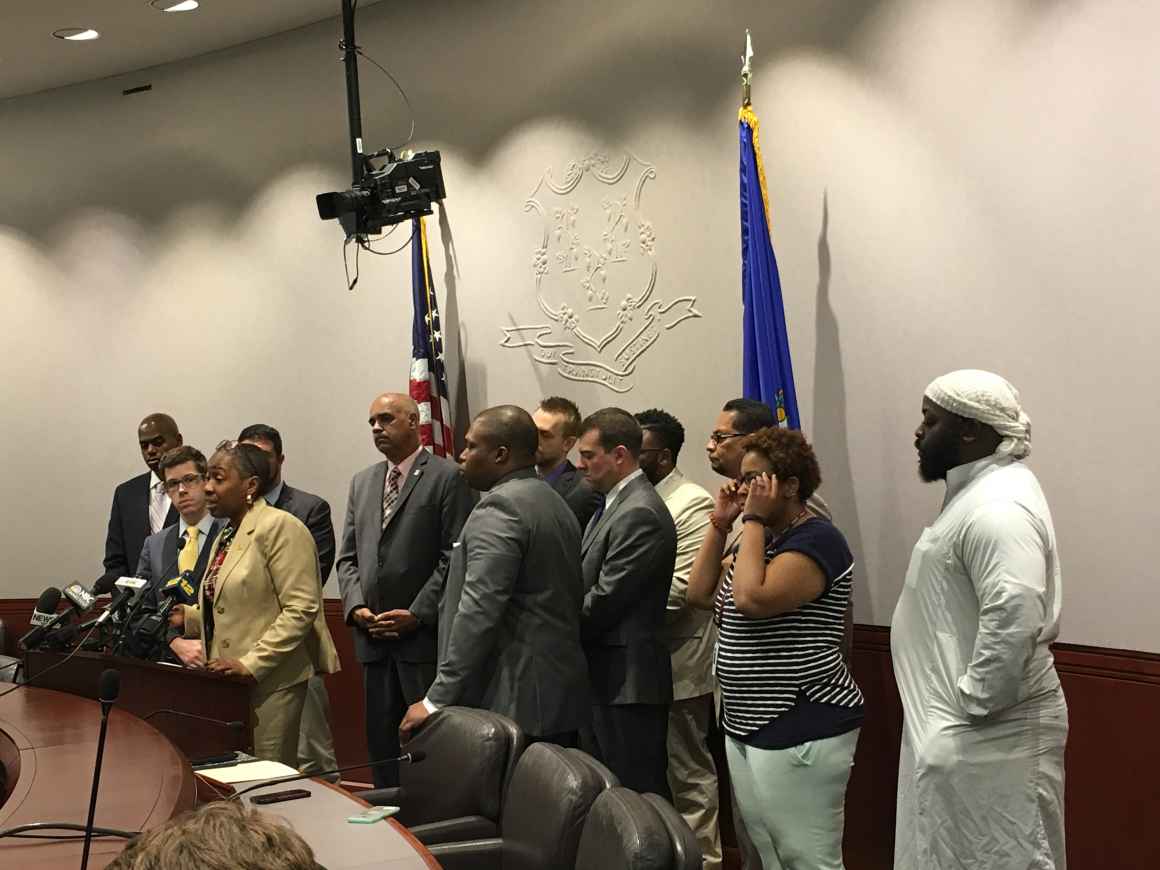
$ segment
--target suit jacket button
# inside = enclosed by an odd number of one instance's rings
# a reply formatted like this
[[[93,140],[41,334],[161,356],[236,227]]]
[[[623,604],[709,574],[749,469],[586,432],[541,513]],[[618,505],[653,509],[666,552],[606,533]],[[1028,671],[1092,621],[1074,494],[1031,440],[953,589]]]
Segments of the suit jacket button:
[[[216,613],[220,615],[224,614],[224,608],[220,607],[216,609]]]

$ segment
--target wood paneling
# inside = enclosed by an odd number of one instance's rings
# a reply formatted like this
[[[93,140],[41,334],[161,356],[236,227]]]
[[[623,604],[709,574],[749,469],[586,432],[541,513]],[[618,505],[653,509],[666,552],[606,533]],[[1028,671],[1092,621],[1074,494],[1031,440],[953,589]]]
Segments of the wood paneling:
[[[1160,687],[1160,655],[1059,643],[1055,648],[1056,662],[1069,706],[1070,733],[1067,751],[1067,830],[1069,865],[1078,869],[1133,870],[1160,866],[1160,835],[1151,827],[1160,808]],[[890,870],[892,862],[898,753],[902,726],[902,711],[891,664],[888,627],[855,626],[853,672],[866,697],[867,709],[847,796],[845,852],[848,870]],[[326,603],[327,618],[344,670],[326,678],[331,700],[332,724],[339,764],[354,764],[367,757],[361,667],[355,658],[350,632],[343,622],[340,602],[330,598]],[[26,630],[35,599],[0,599],[0,617],[8,626],[7,652],[13,655],[16,638]],[[345,777],[369,781],[369,772],[359,771]],[[722,837],[730,846],[734,841],[730,830]]]

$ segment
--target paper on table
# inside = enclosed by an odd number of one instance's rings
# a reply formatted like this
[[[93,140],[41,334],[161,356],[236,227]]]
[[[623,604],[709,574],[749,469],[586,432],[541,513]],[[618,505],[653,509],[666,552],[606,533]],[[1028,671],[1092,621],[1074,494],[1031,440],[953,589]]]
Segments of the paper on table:
[[[258,781],[298,775],[299,770],[280,763],[266,760],[258,760],[225,767],[214,768],[199,773],[200,776],[225,784]]]

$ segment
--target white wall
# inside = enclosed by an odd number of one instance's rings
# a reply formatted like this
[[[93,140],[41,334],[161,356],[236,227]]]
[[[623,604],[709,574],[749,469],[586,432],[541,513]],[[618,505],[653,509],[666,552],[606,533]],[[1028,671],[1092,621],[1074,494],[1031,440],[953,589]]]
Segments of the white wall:
[[[443,228],[430,224],[433,266],[448,327],[459,321],[470,408],[565,392],[588,410],[607,404],[672,409],[689,429],[684,469],[707,486],[713,482],[700,451],[719,405],[740,391],[736,112],[738,59],[747,25],[757,48],[755,87],[803,421],[821,453],[826,494],[862,565],[855,618],[887,624],[913,542],[939,505],[940,489],[917,482],[912,440],[922,390],[932,376],[964,365],[997,369],[1018,385],[1034,423],[1033,465],[1051,500],[1065,562],[1064,640],[1158,651],[1156,574],[1149,549],[1158,479],[1150,434],[1160,426],[1154,383],[1159,126],[1155,112],[1154,44],[1160,7],[1130,2],[979,2],[614,3],[449,3],[396,18],[386,3],[363,11],[359,42],[403,80],[418,111],[419,146],[442,148],[448,195]],[[289,481],[327,496],[340,523],[350,474],[376,459],[364,419],[372,395],[405,384],[409,351],[409,257],[362,258],[359,288],[344,290],[339,228],[316,220],[312,196],[348,181],[342,79],[332,22],[174,66],[0,103],[0,270],[5,328],[0,360],[0,447],[6,470],[0,513],[0,595],[34,596],[47,585],[98,574],[111,488],[142,469],[134,440],[138,419],[157,409],[174,413],[188,441],[206,448],[254,420],[276,424],[285,435]],[[596,148],[614,159],[628,152],[656,167],[640,208],[656,229],[657,294],[668,300],[693,294],[701,317],[679,324],[640,358],[629,393],[567,381],[520,350],[499,348],[503,326],[541,322],[531,265],[541,228],[523,204],[547,168],[557,177]],[[406,127],[389,82],[364,65],[362,83],[368,145],[394,140]],[[601,189],[574,194],[586,217],[599,208]],[[152,92],[122,99],[121,89],[147,80]],[[555,299],[580,290],[553,274]]]

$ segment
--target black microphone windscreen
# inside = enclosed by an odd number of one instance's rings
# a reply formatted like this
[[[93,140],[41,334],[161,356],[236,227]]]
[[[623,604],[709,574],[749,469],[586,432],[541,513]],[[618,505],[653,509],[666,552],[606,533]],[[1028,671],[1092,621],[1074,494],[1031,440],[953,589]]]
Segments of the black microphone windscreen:
[[[409,753],[409,762],[413,764],[421,762],[425,760],[428,754],[423,750],[414,750]]]
[[[55,612],[59,604],[61,597],[61,592],[58,588],[52,587],[48,587],[42,592],[37,601],[36,608],[38,612],[51,614]]]
[[[99,690],[99,700],[104,703],[112,703],[116,701],[119,695],[120,675],[118,670],[110,668],[103,670],[100,677]]]
[[[104,575],[95,581],[92,588],[92,594],[97,596],[112,593],[117,579],[121,575],[117,572],[112,572]]]

